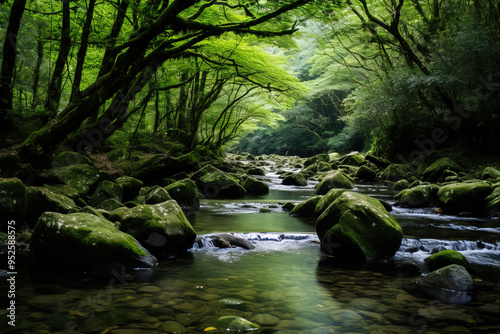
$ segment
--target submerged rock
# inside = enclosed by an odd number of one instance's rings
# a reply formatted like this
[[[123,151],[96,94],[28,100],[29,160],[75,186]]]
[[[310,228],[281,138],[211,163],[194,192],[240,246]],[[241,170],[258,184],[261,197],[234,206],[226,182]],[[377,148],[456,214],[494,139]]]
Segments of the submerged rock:
[[[452,184],[441,187],[437,194],[440,206],[446,211],[452,213],[469,212],[482,213],[485,209],[486,204],[485,201],[486,197],[491,194],[492,190],[491,186],[487,183],[483,182],[474,182],[472,183],[460,183]]]
[[[321,242],[322,249],[327,253],[341,259],[363,260],[368,259],[374,259],[393,256],[400,247],[403,235],[402,229],[395,219],[385,209],[379,201],[363,194],[351,192],[345,192],[336,199],[318,218],[316,222],[316,230]]]
[[[161,255],[181,253],[192,247],[194,241],[196,237],[196,233],[175,200],[170,200],[154,205],[141,205],[131,208],[121,208],[111,212],[109,219],[112,221],[118,221],[121,225],[120,229],[125,232],[130,234],[140,241],[148,250],[155,254]]]
[[[31,236],[30,243],[35,256],[39,259],[53,263],[63,264],[73,266],[101,264],[112,264],[119,263],[135,267],[153,267],[157,260],[133,237],[116,229],[113,223],[105,219],[89,213],[83,213],[63,214],[51,212],[45,212],[39,219]]]
[[[316,187],[316,193],[319,195],[323,195],[327,194],[330,190],[335,188],[350,189],[354,189],[354,184],[353,180],[341,171],[335,171],[326,175],[323,179]]]
[[[199,210],[200,206],[199,195],[198,189],[196,183],[191,180],[186,178],[175,182],[163,188],[168,191],[171,197],[176,200],[183,210],[192,211]]]

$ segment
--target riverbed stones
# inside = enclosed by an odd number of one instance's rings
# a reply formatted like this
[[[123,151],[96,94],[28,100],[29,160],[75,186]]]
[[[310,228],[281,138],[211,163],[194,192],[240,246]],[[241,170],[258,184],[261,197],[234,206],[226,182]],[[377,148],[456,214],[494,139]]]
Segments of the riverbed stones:
[[[395,198],[397,202],[401,207],[410,208],[421,208],[430,206],[436,203],[437,199],[437,194],[439,190],[439,187],[435,185],[420,185],[409,189],[405,189],[400,192]]]
[[[277,317],[273,315],[269,314],[255,314],[250,320],[255,323],[256,323],[261,326],[275,326],[279,323],[280,319]]]
[[[168,191],[168,192],[173,199],[176,200],[183,210],[188,211],[194,211],[199,210],[200,206],[200,202],[199,200],[200,196],[195,182],[187,178],[186,178],[170,184],[163,188]]]
[[[307,180],[305,176],[301,173],[295,173],[288,175],[283,179],[282,184],[286,185],[301,186],[307,186]]]
[[[351,192],[345,192],[336,199],[318,218],[316,222],[316,230],[321,242],[322,250],[341,259],[360,260],[383,258],[393,256],[400,247],[403,235],[401,227],[394,218],[385,209],[379,201],[363,194]]]
[[[468,183],[459,183],[442,186],[437,194],[439,204],[446,212],[453,213],[468,212],[479,213],[483,213],[486,205],[485,200],[488,195],[490,195],[493,189],[487,182],[472,182]]]
[[[162,324],[161,329],[164,332],[174,334],[183,334],[187,332],[187,330],[184,326],[179,323],[175,321],[167,321]]]
[[[316,193],[319,195],[324,195],[328,193],[332,189],[354,189],[354,184],[353,180],[341,171],[333,171],[325,176],[321,182],[316,186]]]
[[[133,208],[121,208],[111,212],[109,219],[112,221],[117,221],[121,223],[120,229],[134,236],[149,250],[155,254],[161,255],[181,253],[190,248],[191,248],[196,237],[196,233],[175,200],[170,200],[154,205],[140,205]]]
[[[153,267],[157,260],[133,237],[115,228],[114,224],[107,220],[89,213],[81,213],[63,214],[52,212],[45,212],[39,219],[32,234],[30,241],[32,250],[37,258],[46,261],[73,266],[101,264],[112,264],[116,262],[120,262],[126,265],[137,267]]]

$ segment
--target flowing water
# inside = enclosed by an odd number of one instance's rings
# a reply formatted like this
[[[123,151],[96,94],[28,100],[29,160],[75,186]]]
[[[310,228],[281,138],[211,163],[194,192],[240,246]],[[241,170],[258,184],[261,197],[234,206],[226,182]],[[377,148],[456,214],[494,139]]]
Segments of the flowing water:
[[[266,178],[271,190],[269,195],[236,201],[204,200],[200,211],[187,216],[200,237],[187,256],[161,262],[157,270],[124,272],[115,270],[99,275],[51,274],[39,268],[26,267],[18,276],[16,283],[17,327],[2,331],[16,333],[210,333],[215,319],[225,315],[240,316],[260,324],[262,333],[500,333],[500,222],[481,219],[439,216],[426,209],[413,210],[394,208],[393,214],[403,228],[405,237],[395,260],[411,259],[420,263],[434,251],[445,248],[461,251],[475,267],[476,291],[471,301],[465,304],[447,304],[437,299],[408,293],[405,289],[408,278],[400,277],[392,271],[388,262],[362,266],[332,266],[319,251],[319,241],[315,233],[314,218],[290,216],[281,209],[281,204],[288,201],[298,203],[314,195],[314,181],[306,187],[282,186],[277,174],[268,174]],[[225,232],[234,234],[253,242],[255,249],[217,248],[210,241],[210,235]],[[386,187],[378,185],[358,185],[355,190],[391,202],[394,195]]]

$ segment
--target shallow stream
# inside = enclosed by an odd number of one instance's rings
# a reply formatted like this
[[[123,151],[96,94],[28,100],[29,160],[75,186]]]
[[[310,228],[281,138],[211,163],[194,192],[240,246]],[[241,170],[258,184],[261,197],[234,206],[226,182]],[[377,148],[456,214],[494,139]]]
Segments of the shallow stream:
[[[203,200],[201,210],[187,216],[205,247],[194,246],[187,256],[161,262],[157,270],[126,272],[113,271],[98,275],[77,275],[63,272],[51,273],[26,265],[16,282],[17,326],[1,332],[18,333],[183,333],[207,333],[216,318],[226,315],[240,316],[261,324],[262,333],[500,333],[500,221],[436,215],[430,210],[412,210],[396,208],[392,213],[402,226],[405,238],[394,259],[413,259],[421,263],[433,250],[443,248],[460,250],[476,268],[477,290],[471,302],[464,304],[445,304],[439,300],[410,294],[404,289],[407,278],[397,276],[383,263],[360,267],[334,267],[323,261],[312,217],[291,217],[281,209],[281,204],[290,201],[298,203],[314,195],[313,181],[306,187],[282,186],[277,174],[267,174],[270,190],[269,196],[248,198],[239,201]],[[232,232],[251,241],[257,248],[250,250],[239,248],[216,248],[208,242],[208,234]],[[395,194],[382,185],[358,185],[355,190],[391,202]],[[271,212],[260,212],[262,207]]]

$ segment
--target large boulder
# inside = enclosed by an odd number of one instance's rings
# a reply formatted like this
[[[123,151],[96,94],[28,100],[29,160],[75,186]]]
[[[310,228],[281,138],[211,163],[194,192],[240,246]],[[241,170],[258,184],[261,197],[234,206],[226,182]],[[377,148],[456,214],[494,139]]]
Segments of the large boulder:
[[[172,199],[170,195],[167,190],[159,186],[155,186],[157,187],[154,187],[145,194],[144,203],[145,204],[156,204],[165,202]]]
[[[114,199],[120,203],[123,199],[123,191],[122,187],[115,183],[110,181],[103,181],[99,182],[90,199],[89,204],[94,207],[98,206],[103,202],[108,199]]]
[[[91,188],[99,181],[100,175],[97,169],[86,164],[80,164],[76,165],[72,165],[64,167],[59,167],[48,170],[41,175],[41,179],[46,183],[51,184],[65,184],[77,190],[81,197],[86,196]]]
[[[133,236],[150,251],[155,254],[161,255],[182,253],[191,248],[196,237],[196,233],[188,221],[177,202],[173,199],[165,202],[154,205],[141,205],[131,208],[120,208],[110,213],[109,220],[120,222],[120,229],[125,232]]]
[[[443,250],[424,259],[427,264],[430,271],[434,271],[441,268],[454,264],[462,266],[469,271],[471,268],[470,264],[464,255],[454,250]]]
[[[289,214],[293,216],[304,216],[315,215],[315,209],[319,201],[321,200],[322,196],[315,196],[305,201],[298,204],[291,210]]]
[[[345,192],[336,199],[318,218],[316,222],[316,230],[321,242],[322,249],[327,253],[333,255],[339,259],[354,260],[376,259],[393,256],[400,247],[403,235],[401,227],[395,219],[390,215],[379,201],[363,194],[351,192]]]
[[[439,187],[435,185],[420,185],[409,189],[405,189],[398,193],[395,198],[397,202],[401,207],[410,208],[419,208],[431,206],[432,204],[436,203],[436,199]]]
[[[423,172],[422,177],[426,180],[430,182],[436,182],[444,180],[444,177],[447,175],[446,172],[449,171],[457,173],[463,171],[463,168],[450,158],[441,158],[436,161],[431,165]]]
[[[198,189],[196,185],[192,180],[188,179],[182,179],[166,186],[164,189],[167,190],[171,197],[178,202],[182,209],[188,211],[192,211],[199,210],[200,206],[199,195]]]
[[[365,161],[365,157],[361,154],[357,152],[353,152],[343,156],[338,160],[341,166],[342,165],[357,166],[361,166]]]
[[[266,195],[269,193],[269,187],[267,183],[265,182],[249,176],[244,179],[243,184],[242,184],[245,189],[247,193],[247,194],[259,196]]]
[[[375,166],[369,166],[368,164],[362,166],[356,171],[354,176],[361,180],[367,181],[370,182],[374,181],[378,173]]]
[[[68,213],[77,206],[73,200],[63,195],[51,191],[43,187],[27,187],[27,221],[32,227],[44,212],[48,211],[60,213]]]
[[[447,212],[454,213],[466,212],[483,213],[486,205],[486,197],[491,194],[492,188],[488,183],[482,182],[473,182],[469,183],[460,183],[452,184],[441,187],[437,194],[437,197],[439,201],[439,205]]]
[[[244,188],[240,183],[238,178],[234,175],[222,171],[210,165],[208,165],[199,170],[191,176],[191,179],[196,182],[199,190],[208,198],[228,198],[233,199],[242,198],[247,194]]]
[[[333,202],[345,192],[349,190],[345,189],[343,189],[335,188],[330,190],[327,194],[321,197],[317,204],[315,208],[315,212],[316,216],[320,216]]]
[[[159,154],[141,161],[131,170],[131,176],[144,181],[145,183],[152,184],[159,182],[169,175],[173,175],[183,171],[187,172],[198,169],[200,157],[196,152],[191,152],[191,153],[177,157],[173,157],[163,154]]]
[[[282,184],[286,185],[303,186],[307,186],[307,180],[305,176],[301,173],[293,173],[295,174],[288,175],[283,179]]]
[[[104,264],[121,264],[134,267],[153,267],[157,260],[146,250],[142,247],[138,241],[131,236],[118,230],[110,221],[92,214],[83,212],[68,214],[63,214],[51,212],[45,212],[39,219],[33,231],[30,241],[31,248],[37,259],[53,264],[73,266],[90,266]]]
[[[327,194],[330,190],[335,188],[350,189],[354,189],[354,183],[352,179],[341,171],[334,171],[326,175],[321,182],[316,186],[316,193],[319,195],[323,195]]]
[[[127,201],[133,198],[139,194],[139,190],[143,187],[143,183],[142,181],[132,177],[128,176],[123,176],[116,179],[115,182],[117,184],[123,189],[123,201]]]
[[[471,295],[474,288],[474,280],[464,267],[456,264],[453,264],[434,271],[422,277],[417,278],[415,282],[420,289],[431,297],[438,298],[447,303],[462,303],[470,301]]]
[[[26,212],[26,188],[22,181],[17,178],[10,178],[4,179],[0,178],[0,215],[1,219],[0,223],[1,231],[6,231],[5,226],[7,219],[23,219]]]

